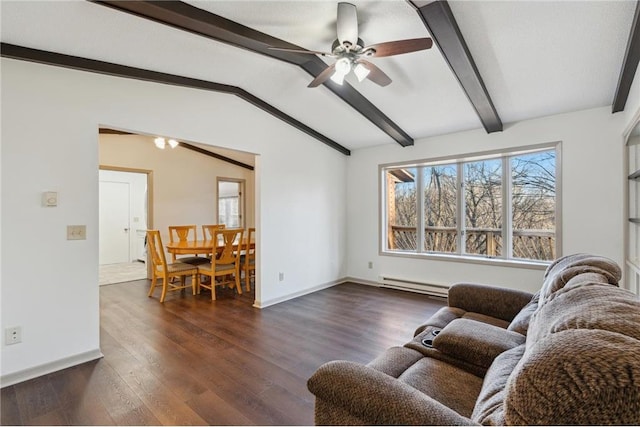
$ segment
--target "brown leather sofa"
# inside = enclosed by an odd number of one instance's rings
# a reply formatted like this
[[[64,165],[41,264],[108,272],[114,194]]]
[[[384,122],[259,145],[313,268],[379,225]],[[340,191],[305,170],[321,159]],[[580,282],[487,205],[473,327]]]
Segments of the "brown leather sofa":
[[[585,254],[578,254],[560,258],[548,267],[541,290],[535,294],[484,285],[456,284],[449,289],[448,304],[417,329],[414,339],[402,346],[391,348],[367,365],[346,361],[333,361],[321,366],[308,381],[309,390],[316,395],[315,420],[317,425],[511,425],[640,424],[640,301],[637,296],[617,286],[621,273],[619,266],[607,258]]]

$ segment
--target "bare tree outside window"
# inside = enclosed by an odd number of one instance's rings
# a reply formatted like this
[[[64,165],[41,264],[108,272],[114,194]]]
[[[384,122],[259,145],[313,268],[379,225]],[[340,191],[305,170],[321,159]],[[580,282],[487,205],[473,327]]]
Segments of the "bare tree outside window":
[[[480,254],[490,256],[500,256],[502,252],[502,163],[501,159],[493,159],[484,161],[465,163],[464,168],[465,221],[465,234],[466,252],[472,254]]]
[[[386,168],[387,196],[387,250],[476,255],[491,257],[504,257],[535,260],[551,260],[555,258],[556,236],[556,157],[554,149],[512,156],[503,163],[503,157],[441,165],[426,165],[408,168]],[[424,223],[424,240],[421,246],[417,244],[419,226]],[[422,206],[419,206],[417,182],[421,182]],[[510,224],[504,217],[505,208],[509,212]],[[505,201],[505,188],[512,190]],[[506,174],[502,165],[508,165],[510,169]],[[503,246],[505,241],[511,242],[511,248]],[[457,172],[461,167],[461,182]]]
[[[425,235],[424,250],[430,252],[440,252],[453,253],[457,252],[457,217],[456,213],[457,207],[457,165],[452,165],[424,167],[424,199]]]
[[[511,158],[512,188],[513,256],[519,258],[545,260],[551,260],[555,258],[555,235],[556,189],[555,180],[556,172],[554,151],[548,151],[517,156]]]

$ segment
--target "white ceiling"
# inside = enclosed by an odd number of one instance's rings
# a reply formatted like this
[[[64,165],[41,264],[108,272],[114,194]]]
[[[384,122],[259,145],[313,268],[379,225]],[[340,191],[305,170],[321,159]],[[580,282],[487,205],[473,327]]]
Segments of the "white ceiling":
[[[313,78],[299,67],[86,1],[15,1],[1,0],[1,41],[9,43],[238,86],[272,105],[351,150],[396,142],[323,86],[312,89],[305,87]],[[635,1],[449,1],[451,8],[499,115],[505,125],[522,120],[566,112],[611,105],[622,63],[635,7]],[[386,87],[348,79],[355,88],[414,139],[482,127],[477,115],[435,44],[431,50],[372,60],[392,78],[393,83]],[[310,50],[328,51],[335,37],[336,1],[187,1],[192,5]],[[382,1],[352,1],[358,8],[360,36],[367,44],[429,35],[417,12],[404,0]]]

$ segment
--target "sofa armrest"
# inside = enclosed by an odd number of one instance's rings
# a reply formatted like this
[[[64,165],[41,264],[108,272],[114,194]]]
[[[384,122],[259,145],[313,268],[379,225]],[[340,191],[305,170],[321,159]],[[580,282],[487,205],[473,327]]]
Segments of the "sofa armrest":
[[[473,312],[482,314],[511,322],[516,315],[530,302],[534,295],[528,292],[488,285],[467,283],[456,283],[450,287],[448,295],[448,306],[460,308],[469,312]]]
[[[332,361],[321,366],[308,381],[308,389],[319,399],[341,409],[366,425],[472,425],[476,423],[414,388],[395,378],[369,367],[357,363],[345,361]],[[316,413],[316,420],[323,418]]]

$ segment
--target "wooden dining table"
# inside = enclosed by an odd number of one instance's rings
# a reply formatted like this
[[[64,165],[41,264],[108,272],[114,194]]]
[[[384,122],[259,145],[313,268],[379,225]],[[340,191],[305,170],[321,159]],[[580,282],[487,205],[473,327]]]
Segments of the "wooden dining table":
[[[197,240],[177,241],[166,244],[167,253],[168,252],[175,255],[186,255],[211,254],[215,251],[222,251],[224,245],[222,241],[217,241],[214,239],[205,239],[203,240]],[[240,250],[246,248],[246,240],[243,240],[242,244],[234,243],[233,249],[238,251],[238,246],[240,246]],[[255,242],[253,238],[250,244],[250,248],[255,248]]]

